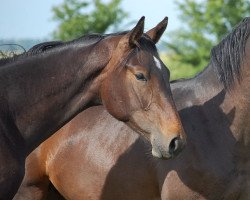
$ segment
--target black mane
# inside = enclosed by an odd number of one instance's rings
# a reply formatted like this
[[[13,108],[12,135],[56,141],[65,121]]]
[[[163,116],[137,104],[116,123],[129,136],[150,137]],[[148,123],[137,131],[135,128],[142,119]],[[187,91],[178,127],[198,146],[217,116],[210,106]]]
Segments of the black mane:
[[[57,47],[62,47],[70,45],[76,45],[87,46],[92,45],[97,43],[103,39],[108,37],[110,36],[121,35],[127,33],[125,32],[118,32],[120,33],[104,34],[98,34],[96,33],[92,34],[88,34],[73,40],[65,42],[61,41],[53,41],[41,43],[34,46],[27,52],[29,55],[33,55],[44,52],[48,50],[54,49]]]
[[[229,89],[233,84],[235,80],[236,80],[240,81],[241,77],[241,66],[244,60],[246,42],[250,34],[250,17],[247,17],[240,22],[227,37],[226,37],[216,46],[211,50],[211,63],[216,69],[218,71],[219,79],[223,84],[226,89]]]
[[[43,53],[49,50],[55,50],[61,47],[64,47],[70,45],[77,45],[86,46],[93,45],[97,43],[101,40],[110,36],[122,35],[127,33],[129,31],[123,31],[125,32],[121,32],[109,34],[88,34],[76,39],[69,41],[65,42],[61,41],[52,41],[40,43],[36,45],[31,48],[26,52],[22,54],[16,55],[12,57],[9,57],[0,59],[0,66],[2,66],[8,63],[21,59],[25,58],[42,53]]]

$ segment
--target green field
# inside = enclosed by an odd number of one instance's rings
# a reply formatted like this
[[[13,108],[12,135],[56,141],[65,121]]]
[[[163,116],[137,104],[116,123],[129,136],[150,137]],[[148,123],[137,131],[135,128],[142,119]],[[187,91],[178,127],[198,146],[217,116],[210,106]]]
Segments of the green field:
[[[160,56],[165,65],[167,66],[170,71],[170,79],[173,80],[179,79],[182,78],[190,78],[197,74],[198,73],[204,69],[202,68],[194,67],[190,65],[185,65],[182,63],[177,61],[173,61],[173,60],[171,57],[171,55],[167,55],[166,53],[161,53]]]

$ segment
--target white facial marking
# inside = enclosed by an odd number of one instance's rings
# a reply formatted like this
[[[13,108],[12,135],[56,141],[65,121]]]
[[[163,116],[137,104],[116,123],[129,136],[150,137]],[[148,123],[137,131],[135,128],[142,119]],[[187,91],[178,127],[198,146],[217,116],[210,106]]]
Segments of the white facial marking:
[[[155,63],[158,69],[159,68],[161,71],[162,67],[161,69],[161,64],[159,60],[160,59],[158,59],[154,56],[153,56]]]

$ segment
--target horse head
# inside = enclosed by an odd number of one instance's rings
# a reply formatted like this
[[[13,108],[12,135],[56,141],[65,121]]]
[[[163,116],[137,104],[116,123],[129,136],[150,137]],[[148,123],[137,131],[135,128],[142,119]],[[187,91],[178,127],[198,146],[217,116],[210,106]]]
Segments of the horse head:
[[[134,28],[124,35],[120,36],[118,43],[114,49],[109,62],[105,68],[104,73],[106,77],[102,82],[100,89],[100,94],[102,102],[111,115],[127,124],[136,131],[148,139],[152,145],[152,152],[155,157],[164,158],[171,158],[178,154],[183,148],[185,144],[185,134],[177,111],[172,98],[172,94],[170,88],[169,79],[170,73],[159,57],[155,44],[158,42],[167,26],[168,19],[166,18],[155,27],[144,34],[144,17],[142,17]]]

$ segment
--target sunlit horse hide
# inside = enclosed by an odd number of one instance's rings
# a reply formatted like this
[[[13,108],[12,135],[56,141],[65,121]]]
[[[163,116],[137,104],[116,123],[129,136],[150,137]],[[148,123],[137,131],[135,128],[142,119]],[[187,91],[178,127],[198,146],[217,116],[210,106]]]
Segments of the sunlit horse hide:
[[[152,143],[152,152],[154,156],[161,158],[171,158],[177,155],[185,145],[185,135],[173,101],[169,83],[169,72],[160,59],[155,45],[167,27],[167,18],[145,34],[143,33],[144,25],[144,16],[131,31],[116,34],[104,35],[90,35],[68,42],[51,42],[38,45],[25,54],[16,57],[1,61],[0,76],[0,164],[0,199],[11,199],[21,183],[24,173],[25,159],[28,154],[42,142],[80,112],[91,106],[102,104],[114,118],[124,122],[138,133],[142,135]]]

